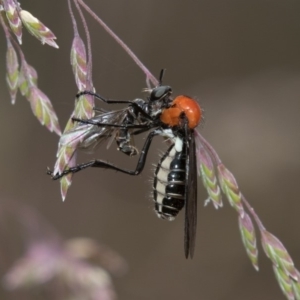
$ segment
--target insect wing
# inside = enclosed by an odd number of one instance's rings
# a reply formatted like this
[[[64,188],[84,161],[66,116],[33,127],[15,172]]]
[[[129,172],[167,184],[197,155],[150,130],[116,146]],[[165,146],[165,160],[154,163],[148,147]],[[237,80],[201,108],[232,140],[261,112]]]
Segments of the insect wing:
[[[187,166],[186,170],[185,197],[185,222],[184,245],[185,255],[188,259],[188,257],[193,258],[194,253],[196,236],[197,222],[197,168],[195,142],[194,132],[190,131],[187,138],[186,145],[186,162]]]
[[[107,140],[108,144],[107,143],[107,148],[109,148],[118,133],[119,129],[114,127],[102,125],[103,126],[92,125],[91,129],[84,142],[81,146],[82,148],[94,150],[103,141]],[[121,109],[123,110],[111,111],[100,114],[92,118],[93,122],[121,125],[126,117],[127,113],[127,109]]]
[[[114,127],[108,126],[108,127],[89,124],[79,123],[78,125],[67,132],[61,137],[60,144],[63,145],[72,145],[79,148],[84,149],[92,150],[102,142],[108,139],[108,145],[112,144],[109,138],[114,139],[119,129]],[[95,122],[111,124],[122,124],[127,114],[127,109],[122,109],[124,110],[110,111],[94,116],[91,120]]]

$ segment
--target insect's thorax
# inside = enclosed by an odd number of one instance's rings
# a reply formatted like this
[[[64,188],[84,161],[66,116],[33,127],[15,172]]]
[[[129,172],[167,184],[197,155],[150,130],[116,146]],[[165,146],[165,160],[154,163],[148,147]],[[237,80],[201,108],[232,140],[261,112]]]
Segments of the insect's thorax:
[[[184,95],[180,95],[175,98],[170,105],[170,106],[165,109],[163,109],[160,115],[160,119],[162,123],[169,125],[171,127],[180,126],[182,119],[182,114],[184,114],[188,121],[189,128],[192,129],[196,127],[200,122],[202,118],[202,111],[196,100]]]
[[[185,145],[179,137],[174,137],[174,142],[160,160],[158,164],[154,175],[153,190],[153,196],[155,204],[155,210],[159,218],[165,219],[170,221],[173,220],[184,206],[185,202],[186,163]]]

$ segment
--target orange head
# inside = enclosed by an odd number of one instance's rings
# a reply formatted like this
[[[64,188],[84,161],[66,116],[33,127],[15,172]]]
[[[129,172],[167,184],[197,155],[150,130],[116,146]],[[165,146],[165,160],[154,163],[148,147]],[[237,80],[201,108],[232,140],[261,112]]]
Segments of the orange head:
[[[166,109],[161,113],[160,120],[164,123],[172,127],[179,125],[181,118],[182,113],[184,113],[188,120],[189,124],[189,128],[193,129],[200,123],[202,116],[202,111],[196,100],[186,96],[181,95],[176,97],[172,103],[171,107]]]

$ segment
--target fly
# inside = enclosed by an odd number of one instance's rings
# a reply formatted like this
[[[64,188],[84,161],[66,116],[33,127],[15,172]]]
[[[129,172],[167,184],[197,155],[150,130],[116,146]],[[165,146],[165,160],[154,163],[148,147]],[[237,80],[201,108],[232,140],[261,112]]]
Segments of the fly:
[[[48,174],[55,180],[60,178],[70,173],[75,173],[90,167],[102,168],[115,170],[130,175],[138,175],[142,172],[153,137],[162,136],[168,139],[171,144],[158,163],[154,176],[153,187],[153,199],[155,203],[155,211],[159,218],[171,221],[175,218],[181,209],[185,206],[184,250],[186,258],[194,256],[197,216],[197,172],[194,130],[202,119],[202,111],[196,100],[184,95],[178,96],[173,100],[171,97],[172,87],[161,84],[164,70],[160,74],[159,85],[151,89],[146,89],[149,93],[148,100],[137,99],[130,101],[123,101],[109,100],[93,92],[83,91],[78,95],[89,94],[109,104],[129,104],[121,113],[122,117],[116,117],[118,111],[104,112],[93,118],[85,120],[73,118],[73,121],[79,122],[79,126],[91,126],[90,135],[84,142],[89,147],[94,141],[98,142],[112,136],[116,141],[120,150],[127,155],[133,155],[138,154],[131,143],[131,137],[150,130],[140,154],[135,170],[129,170],[120,168],[103,160],[93,160],[65,170],[60,174],[54,174],[48,170]]]
[[[138,151],[133,142],[133,137],[136,133],[125,127],[130,125],[140,126],[143,122],[136,112],[136,105],[145,101],[141,99],[136,99],[133,106],[129,106],[123,109],[118,110],[106,111],[102,109],[94,108],[94,109],[98,114],[89,120],[89,123],[81,122],[75,127],[64,133],[60,140],[60,145],[70,145],[79,144],[79,148],[91,151],[105,141],[107,141],[107,148],[109,148],[114,140],[117,145],[117,149],[129,156],[133,156],[138,154]],[[114,124],[123,125],[124,127],[120,127],[104,126],[107,124]],[[96,126],[93,124],[102,124],[102,126]],[[83,94],[81,93],[76,96],[79,97]],[[79,119],[73,118],[74,121]]]

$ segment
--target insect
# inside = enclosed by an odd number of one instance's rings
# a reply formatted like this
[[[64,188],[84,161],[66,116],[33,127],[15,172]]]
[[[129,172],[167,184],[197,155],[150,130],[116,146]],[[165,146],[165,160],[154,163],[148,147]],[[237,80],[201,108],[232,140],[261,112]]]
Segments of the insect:
[[[85,120],[76,118],[72,120],[79,122],[79,126],[91,126],[90,136],[85,141],[87,147],[93,142],[112,136],[115,140],[120,150],[127,155],[137,155],[136,151],[131,143],[131,136],[150,130],[140,154],[135,170],[123,169],[102,160],[93,160],[65,170],[60,174],[53,174],[48,170],[48,174],[55,180],[68,174],[78,172],[89,167],[112,169],[130,175],[137,175],[141,173],[144,167],[149,149],[154,136],[162,136],[169,140],[171,145],[159,161],[155,171],[153,185],[153,198],[155,205],[155,211],[159,218],[171,221],[175,218],[181,209],[185,206],[185,213],[184,246],[186,258],[194,256],[197,216],[197,173],[194,130],[202,119],[202,110],[195,100],[187,96],[177,96],[173,101],[171,97],[172,87],[161,84],[164,70],[160,74],[159,85],[151,89],[147,89],[150,95],[147,100],[137,99],[130,101],[123,101],[109,100],[92,92],[84,91],[79,94],[90,94],[109,104],[118,103],[129,105],[121,111],[102,112],[96,117]],[[93,131],[96,135],[93,139]]]
[[[108,141],[107,146],[108,149],[115,140],[118,147],[117,149],[129,156],[133,156],[138,154],[138,149],[133,144],[133,137],[134,133],[129,129],[125,128],[117,128],[109,126],[97,126],[90,124],[80,122],[77,126],[64,133],[60,140],[60,145],[67,145],[79,143],[79,148],[84,149],[90,152],[92,151],[104,141]],[[139,125],[140,123],[134,120],[138,120],[134,110],[130,105],[127,108],[119,110],[107,111],[94,108],[94,110],[100,113],[89,120],[91,122],[106,124],[124,124],[122,125],[134,124]]]
[[[82,95],[89,94],[108,104],[129,104],[124,109],[107,111],[101,108],[93,108],[99,114],[88,120],[83,120],[72,117],[72,121],[76,121],[80,124],[70,130],[64,133],[60,140],[60,145],[69,145],[79,143],[79,148],[90,150],[96,147],[104,141],[108,140],[107,148],[109,148],[114,140],[117,144],[120,151],[129,156],[133,156],[138,154],[138,150],[133,144],[133,136],[143,133],[151,128],[150,122],[152,123],[154,117],[160,113],[162,108],[168,106],[163,100],[170,88],[165,86],[161,87],[159,86],[152,90],[145,89],[150,95],[147,100],[141,99],[134,99],[133,101],[115,100],[109,100],[99,95],[92,92],[86,91],[79,92],[76,96],[78,100]],[[160,83],[163,75],[163,69],[160,76]]]

